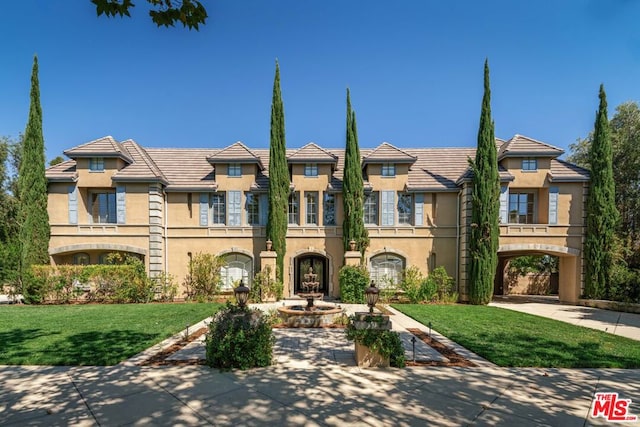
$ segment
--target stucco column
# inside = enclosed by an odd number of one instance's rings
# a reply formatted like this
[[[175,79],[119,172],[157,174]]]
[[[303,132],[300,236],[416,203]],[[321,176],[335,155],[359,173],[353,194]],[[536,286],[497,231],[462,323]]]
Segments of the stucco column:
[[[350,250],[345,252],[344,257],[344,266],[356,266],[360,265],[362,257],[360,251],[355,250],[355,245],[356,247],[355,241],[351,240],[350,243]]]
[[[276,278],[276,261],[277,255],[275,251],[260,251],[260,265],[263,272],[267,267],[270,267],[269,279],[275,282]]]
[[[580,293],[580,283],[579,279],[581,271],[578,267],[577,258],[576,256],[561,256],[559,259],[559,301],[564,303],[577,304]]]

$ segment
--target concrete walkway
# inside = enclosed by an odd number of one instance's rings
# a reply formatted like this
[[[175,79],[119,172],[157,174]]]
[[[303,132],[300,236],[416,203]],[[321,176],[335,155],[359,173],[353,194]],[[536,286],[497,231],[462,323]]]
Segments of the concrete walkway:
[[[374,426],[449,425],[562,426],[607,425],[607,420],[588,416],[596,392],[617,392],[621,398],[631,399],[630,414],[640,415],[640,370],[595,370],[498,368],[472,354],[467,354],[480,366],[473,368],[412,367],[404,369],[360,369],[350,362],[350,343],[345,344],[343,332],[338,330],[280,329],[275,351],[276,364],[267,368],[222,373],[203,366],[148,367],[125,363],[110,367],[58,367],[0,366],[0,425],[97,425],[104,426],[127,425],[204,425],[325,426],[361,425]],[[392,316],[395,330],[417,326],[413,321],[400,313]],[[636,422],[623,425],[640,425]]]
[[[589,307],[560,304],[556,298],[520,296],[510,296],[505,298],[495,298],[489,305],[554,319],[576,325],[598,330],[640,341],[640,314],[620,312]]]

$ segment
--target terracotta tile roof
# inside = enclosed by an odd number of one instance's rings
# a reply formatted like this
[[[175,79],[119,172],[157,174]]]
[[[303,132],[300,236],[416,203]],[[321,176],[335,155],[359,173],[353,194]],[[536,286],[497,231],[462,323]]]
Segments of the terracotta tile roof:
[[[213,191],[217,189],[213,163],[220,161],[249,161],[261,165],[255,180],[251,187],[253,191],[268,192],[269,149],[250,150],[240,142],[221,150],[202,149],[144,148],[131,140],[118,143],[109,141],[110,136],[69,150],[70,153],[95,153],[96,145],[87,150],[86,145],[103,141],[99,144],[113,144],[130,159],[130,163],[113,176],[116,181],[162,182],[168,191]],[[460,184],[472,177],[467,159],[475,157],[475,148],[425,148],[400,150],[386,142],[373,149],[361,149],[362,161],[386,161],[410,163],[407,191],[458,191]],[[286,153],[288,159],[296,161],[324,160],[336,162],[326,191],[340,192],[342,188],[344,161],[344,149],[324,149],[311,142],[300,149],[288,149]],[[590,178],[587,170],[558,159],[552,159],[548,178],[554,182],[572,182],[586,181]],[[502,141],[501,150],[505,153],[510,153],[532,144],[544,153],[556,155],[559,149],[540,142],[516,135],[508,141]],[[53,182],[73,182],[77,179],[76,164],[73,159],[47,169],[47,178]],[[513,176],[501,166],[499,172],[502,181],[513,180]],[[370,182],[364,182],[365,189],[371,187]],[[506,144],[510,144],[511,148],[503,149]]]
[[[56,165],[50,167],[46,169],[46,177],[49,182],[76,182],[78,178],[78,174],[76,170],[76,160],[68,160],[63,162]]]
[[[386,142],[385,141],[366,155],[363,160],[365,164],[368,163],[384,163],[388,162],[397,163],[413,163],[416,161],[416,157]]]
[[[155,163],[142,147],[141,147],[134,141],[129,139],[120,144],[130,153],[133,162],[113,175],[113,180],[119,182],[150,182],[155,181],[167,184],[168,182],[165,176]]]
[[[269,149],[256,149],[251,151],[260,159],[263,168],[259,170],[257,175],[256,180],[251,186],[252,191],[264,192],[268,192],[268,182],[269,154]]]
[[[338,160],[337,156],[326,150],[314,143],[310,142],[301,148],[288,155],[288,163],[328,163],[336,165]]]
[[[128,163],[133,163],[131,157],[125,148],[111,136],[106,136],[101,138],[97,139],[64,151],[64,154],[71,159],[93,157],[116,158],[120,158]]]
[[[590,174],[588,170],[560,159],[552,159],[550,167],[549,178],[549,182],[585,182],[589,180]]]
[[[516,134],[510,139],[501,145],[498,154],[498,158],[499,160],[506,157],[520,157],[524,156],[531,157],[550,157],[554,158],[563,154],[564,150],[546,143],[524,136]]]
[[[410,167],[407,188],[409,190],[429,190],[433,191],[442,190],[453,190],[458,188],[456,181],[468,168],[468,158],[475,156],[475,149],[463,148],[426,148],[424,149],[407,149],[407,152],[416,157],[416,162]]]
[[[214,180],[214,169],[207,159],[212,153],[212,149],[186,149],[182,148],[178,149],[164,148],[148,148],[144,150],[162,172],[167,181],[167,191],[213,191],[218,187]]]
[[[255,155],[249,148],[245,146],[242,142],[239,141],[211,155],[206,159],[212,164],[245,163],[257,163],[261,169],[265,169],[262,162],[260,158]]]

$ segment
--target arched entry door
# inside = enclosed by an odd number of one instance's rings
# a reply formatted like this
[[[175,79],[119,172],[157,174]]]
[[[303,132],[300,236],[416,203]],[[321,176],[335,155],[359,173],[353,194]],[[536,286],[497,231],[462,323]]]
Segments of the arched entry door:
[[[311,254],[307,255],[303,255],[296,258],[295,263],[295,285],[294,289],[295,293],[304,292],[302,286],[302,282],[304,279],[304,275],[308,273],[310,267],[312,268],[314,273],[317,274],[317,280],[319,283],[319,292],[326,294],[328,293],[328,264],[327,259],[323,256],[315,254]]]

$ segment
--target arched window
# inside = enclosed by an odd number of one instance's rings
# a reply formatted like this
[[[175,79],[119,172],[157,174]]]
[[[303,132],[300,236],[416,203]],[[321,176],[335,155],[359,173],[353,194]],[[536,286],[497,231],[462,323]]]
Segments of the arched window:
[[[98,264],[108,264],[108,258],[111,253],[109,252],[104,252],[106,253],[101,253],[98,258]]]
[[[238,253],[232,253],[224,256],[226,265],[221,268],[221,273],[222,291],[231,291],[236,283],[242,280],[246,286],[250,286],[253,278],[253,261],[249,256]]]
[[[402,257],[389,253],[384,253],[379,255],[372,257],[370,261],[370,277],[380,289],[397,287],[402,279],[402,272],[405,267],[405,261]]]
[[[90,263],[90,258],[88,254],[86,253],[75,253],[73,257],[73,264],[76,265],[89,265]]]

